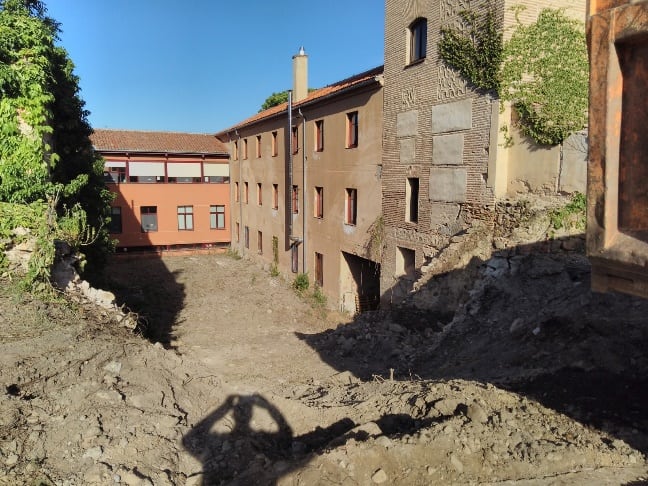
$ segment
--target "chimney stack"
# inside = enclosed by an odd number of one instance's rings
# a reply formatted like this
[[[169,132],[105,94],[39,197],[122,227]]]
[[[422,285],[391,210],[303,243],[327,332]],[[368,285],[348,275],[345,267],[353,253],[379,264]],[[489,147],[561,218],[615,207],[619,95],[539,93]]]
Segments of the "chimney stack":
[[[299,53],[293,56],[293,102],[298,102],[306,98],[308,94],[308,57],[305,53],[304,48],[300,47]]]

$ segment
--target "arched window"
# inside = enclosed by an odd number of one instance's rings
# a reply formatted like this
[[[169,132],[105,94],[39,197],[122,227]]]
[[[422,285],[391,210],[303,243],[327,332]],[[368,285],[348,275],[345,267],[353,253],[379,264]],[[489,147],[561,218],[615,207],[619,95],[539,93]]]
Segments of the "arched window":
[[[427,34],[427,19],[423,18],[418,18],[409,26],[409,39],[410,43],[409,48],[409,62],[412,63],[424,59],[426,56]]]

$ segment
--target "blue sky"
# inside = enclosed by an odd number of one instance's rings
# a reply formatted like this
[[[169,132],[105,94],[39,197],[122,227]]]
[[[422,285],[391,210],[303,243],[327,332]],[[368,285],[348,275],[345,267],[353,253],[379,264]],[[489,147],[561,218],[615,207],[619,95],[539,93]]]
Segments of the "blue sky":
[[[92,127],[212,133],[228,127],[256,113],[269,94],[292,87],[292,58],[302,44],[309,56],[309,86],[317,88],[383,64],[384,36],[384,0],[329,0],[325,2],[278,0],[185,0],[45,0],[49,15],[62,24],[61,42],[76,65],[76,74],[80,77],[81,95],[91,113],[89,119]]]

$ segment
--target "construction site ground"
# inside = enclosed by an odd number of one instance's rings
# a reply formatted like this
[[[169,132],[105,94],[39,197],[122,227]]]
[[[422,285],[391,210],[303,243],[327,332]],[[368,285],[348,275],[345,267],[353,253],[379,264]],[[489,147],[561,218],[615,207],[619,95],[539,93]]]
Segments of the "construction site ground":
[[[144,336],[119,326],[110,312],[86,303],[54,302],[19,293],[6,279],[0,284],[0,484],[73,485],[102,484],[151,485],[241,484],[322,485],[512,484],[517,485],[602,484],[644,484],[648,476],[648,302],[617,294],[592,294],[589,290],[589,264],[581,253],[530,254],[474,261],[467,267],[437,277],[422,290],[445,304],[423,306],[414,295],[399,307],[352,316],[324,311],[296,293],[287,282],[249,261],[221,254],[118,259],[111,262],[109,287],[120,301],[139,313]]]

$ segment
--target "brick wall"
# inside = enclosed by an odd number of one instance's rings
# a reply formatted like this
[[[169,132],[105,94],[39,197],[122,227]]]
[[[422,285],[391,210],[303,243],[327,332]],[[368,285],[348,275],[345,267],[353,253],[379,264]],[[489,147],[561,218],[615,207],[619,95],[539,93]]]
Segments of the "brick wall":
[[[438,56],[437,46],[441,27],[447,25],[457,26],[460,21],[459,11],[467,9],[482,13],[488,4],[479,0],[410,0],[406,1],[386,0],[383,160],[383,216],[385,224],[385,247],[381,275],[381,290],[384,295],[394,295],[387,290],[405,287],[397,276],[396,253],[399,246],[414,250],[416,268],[420,267],[447,245],[452,236],[465,230],[474,219],[490,221],[494,197],[491,190],[486,187],[491,119],[491,97],[476,92],[454,72],[446,68]],[[414,20],[421,17],[427,18],[427,55],[423,61],[408,66],[408,28]],[[419,177],[419,215],[417,224],[405,221],[406,177]],[[500,5],[497,14],[502,19],[504,8]]]

